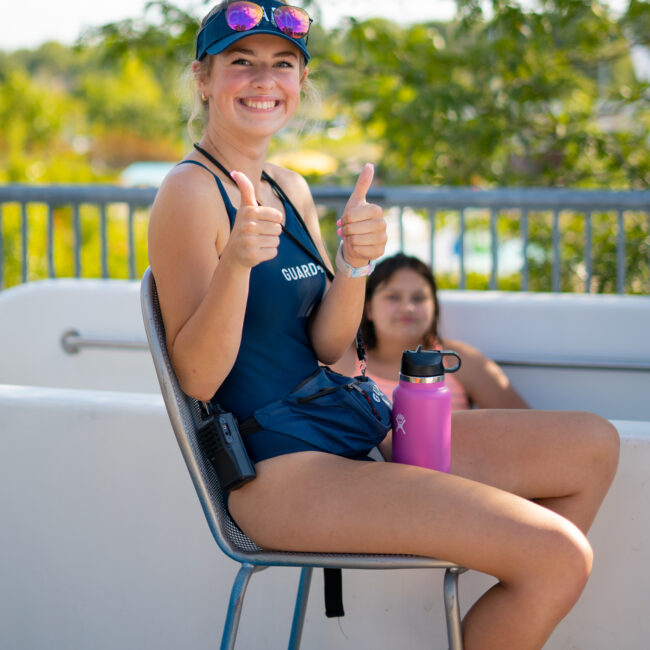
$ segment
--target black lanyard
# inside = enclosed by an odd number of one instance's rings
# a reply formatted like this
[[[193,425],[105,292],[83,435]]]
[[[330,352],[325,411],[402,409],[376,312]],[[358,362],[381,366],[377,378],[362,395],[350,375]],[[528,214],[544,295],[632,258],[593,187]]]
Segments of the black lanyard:
[[[323,268],[327,278],[331,281],[334,279],[334,275],[324,263],[318,252],[316,245],[301,215],[284,191],[275,180],[264,171],[262,173],[262,179],[269,183],[279,197],[291,207],[296,217],[307,235],[313,246],[316,253],[310,250],[282,224],[282,231],[286,235],[306,254],[319,266]],[[361,327],[359,327],[355,339],[355,343],[358,360],[361,362],[361,371],[364,377],[367,363]],[[204,156],[218,168],[229,178],[231,178],[230,173],[225,166],[220,163],[217,159],[197,143],[192,144],[196,150]]]

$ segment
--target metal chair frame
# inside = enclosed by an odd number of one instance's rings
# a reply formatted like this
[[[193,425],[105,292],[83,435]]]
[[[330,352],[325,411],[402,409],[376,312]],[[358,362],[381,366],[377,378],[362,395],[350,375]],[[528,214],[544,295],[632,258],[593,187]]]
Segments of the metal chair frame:
[[[230,516],[226,506],[225,494],[221,490],[213,467],[204,457],[197,441],[195,421],[199,406],[198,402],[184,394],[180,388],[167,352],[165,333],[153,274],[149,268],[144,273],[141,286],[141,304],[146,333],[164,401],[172,427],[214,539],[223,552],[241,565],[232,587],[221,642],[221,650],[230,650],[234,648],[247,586],[252,575],[270,566],[300,567],[301,571],[288,649],[299,650],[313,567],[363,569],[418,569],[427,568],[444,569],[443,593],[449,646],[451,650],[463,650],[458,593],[458,577],[465,569],[451,562],[420,556],[267,551],[259,547],[242,532]]]

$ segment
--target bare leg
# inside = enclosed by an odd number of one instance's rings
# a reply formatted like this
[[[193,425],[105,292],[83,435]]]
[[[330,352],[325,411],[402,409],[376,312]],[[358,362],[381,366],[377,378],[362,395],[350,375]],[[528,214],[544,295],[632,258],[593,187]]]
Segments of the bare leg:
[[[408,553],[444,558],[498,577],[499,583],[478,600],[466,618],[464,632],[466,648],[524,649],[541,647],[559,621],[570,610],[584,588],[592,563],[591,549],[582,532],[566,518],[502,488],[564,508],[578,520],[578,525],[588,526],[597,510],[595,491],[589,490],[562,471],[550,471],[559,461],[552,453],[528,452],[524,448],[548,445],[562,455],[563,447],[556,440],[559,431],[586,427],[599,429],[594,438],[615,439],[610,429],[593,417],[541,413],[531,417],[529,411],[503,413],[482,411],[454,421],[454,471],[463,476],[446,475],[400,464],[351,461],[326,454],[307,452],[274,458],[258,464],[258,478],[230,496],[230,510],[242,528],[262,546],[270,548],[343,552]],[[502,453],[488,453],[490,445],[498,445]],[[600,459],[591,465],[608,464]]]
[[[451,472],[510,492],[533,500],[567,518],[587,533],[615,475],[619,454],[619,440],[617,430],[606,420],[589,412],[517,411],[489,410],[454,413]]]
[[[516,415],[503,411],[492,411],[478,417],[473,413],[456,413],[454,418],[452,472],[474,479],[531,499],[569,519],[586,534],[615,476],[619,454],[619,440],[617,432],[609,422],[593,414],[577,412],[549,412],[519,411]],[[491,607],[501,607],[501,600],[509,595],[501,582],[469,611],[464,622],[468,644],[473,634],[480,638],[491,625]],[[544,606],[540,598],[539,607]]]

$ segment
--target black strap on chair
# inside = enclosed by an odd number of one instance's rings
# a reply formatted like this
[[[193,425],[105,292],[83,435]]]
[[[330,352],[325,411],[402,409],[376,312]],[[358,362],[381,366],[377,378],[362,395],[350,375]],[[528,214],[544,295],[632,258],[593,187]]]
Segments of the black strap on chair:
[[[324,588],[325,610],[326,617],[330,618],[337,617],[341,617],[345,615],[342,596],[342,569],[324,568]]]

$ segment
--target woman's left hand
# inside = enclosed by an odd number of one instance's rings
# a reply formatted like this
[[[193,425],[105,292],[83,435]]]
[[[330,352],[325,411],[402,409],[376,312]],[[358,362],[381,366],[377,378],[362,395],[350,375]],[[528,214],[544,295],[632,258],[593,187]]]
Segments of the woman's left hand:
[[[383,255],[387,240],[385,220],[381,206],[367,202],[366,196],[374,178],[374,166],[368,162],[363,169],[341,217],[337,223],[339,236],[343,238],[343,256],[350,265],[358,267],[365,266],[371,261]]]

